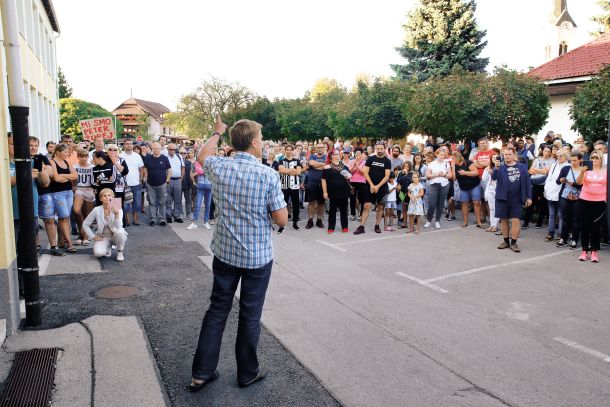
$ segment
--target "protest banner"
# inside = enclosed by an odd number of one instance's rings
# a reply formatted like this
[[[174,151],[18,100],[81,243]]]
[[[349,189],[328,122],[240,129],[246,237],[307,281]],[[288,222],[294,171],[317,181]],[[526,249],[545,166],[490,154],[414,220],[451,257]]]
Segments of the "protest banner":
[[[85,120],[78,121],[80,125],[82,131],[83,139],[92,141],[96,138],[100,136],[105,140],[110,139],[114,139],[116,134],[113,121],[111,117],[105,117],[101,118],[96,118]]]

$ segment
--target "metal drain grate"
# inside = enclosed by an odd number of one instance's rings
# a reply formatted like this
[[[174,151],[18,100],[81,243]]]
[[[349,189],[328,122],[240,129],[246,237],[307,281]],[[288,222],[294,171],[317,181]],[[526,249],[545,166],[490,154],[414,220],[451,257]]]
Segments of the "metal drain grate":
[[[56,364],[59,348],[49,348],[47,349],[35,349],[16,353],[13,365],[6,383],[4,394],[0,398],[0,407],[46,407],[50,405],[51,393],[53,386]]]

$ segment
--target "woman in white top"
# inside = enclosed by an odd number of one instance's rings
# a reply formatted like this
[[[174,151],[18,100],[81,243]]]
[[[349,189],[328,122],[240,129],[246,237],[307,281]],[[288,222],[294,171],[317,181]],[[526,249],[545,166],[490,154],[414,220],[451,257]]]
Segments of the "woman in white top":
[[[499,152],[491,156],[490,164],[484,171],[482,177],[482,182],[485,186],[484,196],[489,205],[490,227],[485,230],[488,232],[492,232],[498,235],[502,234],[501,233],[498,228],[499,224],[499,218],[495,217],[495,193],[497,181],[492,179],[493,170],[500,165],[500,158]]]
[[[448,149],[445,147],[439,147],[437,158],[427,166],[426,177],[428,180],[429,195],[428,202],[427,221],[424,226],[424,228],[430,227],[433,216],[436,214],[435,228],[440,230],[440,221],[449,190],[449,181],[453,176],[450,164],[447,161]]]
[[[557,180],[562,168],[570,165],[567,161],[570,154],[565,151],[565,149],[559,150],[557,162],[552,164],[548,171],[544,186],[544,196],[547,201],[549,216],[549,220],[547,230],[548,232],[545,238],[547,242],[554,240],[556,229],[556,224],[558,224],[558,230],[561,230],[561,213],[559,207],[559,194],[561,190],[562,184],[557,184]]]
[[[88,152],[84,149],[79,149],[77,155],[79,162],[74,168],[79,177],[74,182],[75,188],[73,210],[76,220],[79,232],[79,238],[75,242],[76,245],[81,245],[85,246],[89,245],[89,241],[82,226],[83,221],[95,206],[95,193],[93,187],[93,166],[89,162],[89,157]]]
[[[120,262],[124,260],[123,250],[127,239],[127,233],[123,228],[123,215],[122,210],[111,205],[112,198],[114,197],[114,192],[109,188],[105,188],[100,191],[99,195],[102,205],[95,207],[83,222],[83,228],[89,239],[94,239],[93,253],[95,257],[111,257],[112,243],[116,244],[117,250],[117,255],[116,260]],[[91,230],[91,226],[96,220],[96,234]]]

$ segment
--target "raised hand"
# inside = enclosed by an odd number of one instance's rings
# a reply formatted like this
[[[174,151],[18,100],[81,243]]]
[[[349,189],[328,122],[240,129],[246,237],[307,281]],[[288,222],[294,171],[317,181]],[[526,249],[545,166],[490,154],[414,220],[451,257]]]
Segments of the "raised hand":
[[[214,131],[222,135],[223,134],[225,133],[228,127],[225,123],[222,122],[222,117],[221,119],[220,113],[217,113],[214,125]]]

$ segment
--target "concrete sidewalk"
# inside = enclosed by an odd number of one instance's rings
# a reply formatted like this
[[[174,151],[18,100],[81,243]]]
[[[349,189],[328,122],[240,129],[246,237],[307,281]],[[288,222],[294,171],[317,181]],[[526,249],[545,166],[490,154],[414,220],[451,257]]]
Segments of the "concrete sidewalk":
[[[58,347],[62,350],[58,357],[52,399],[52,406],[67,407],[93,405],[98,406],[166,406],[168,402],[147,338],[138,319],[133,316],[93,316],[78,323],[74,323],[55,329],[36,331],[20,331],[15,335],[8,337],[0,353],[0,382],[6,381],[15,353],[23,350]]]

